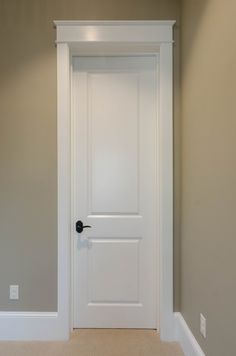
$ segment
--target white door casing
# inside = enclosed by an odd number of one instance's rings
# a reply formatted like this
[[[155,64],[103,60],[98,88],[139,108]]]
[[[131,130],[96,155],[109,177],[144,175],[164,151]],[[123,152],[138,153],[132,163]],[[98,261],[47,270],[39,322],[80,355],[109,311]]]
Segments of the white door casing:
[[[71,234],[72,230],[71,221],[71,116],[71,96],[70,92],[71,84],[71,59],[73,55],[99,55],[116,54],[114,55],[151,54],[158,56],[158,79],[156,84],[159,89],[157,99],[158,106],[157,121],[158,133],[157,158],[157,169],[159,180],[157,191],[159,198],[158,214],[160,243],[160,302],[157,306],[160,311],[160,332],[161,340],[175,340],[175,327],[173,309],[173,135],[172,131],[173,121],[173,97],[172,46],[173,38],[172,29],[175,21],[56,21],[57,33],[57,44],[58,102],[58,314],[57,321],[60,334],[68,338],[71,325],[71,285],[70,281],[71,271]]]
[[[92,226],[79,234],[74,229],[72,235],[74,241],[73,262],[74,327],[127,328],[159,328],[159,317],[156,310],[159,303],[157,289],[159,285],[157,267],[159,263],[156,200],[157,202],[156,141],[157,131],[156,124],[157,108],[156,95],[157,56],[116,56],[99,57],[73,57],[72,66],[72,158],[72,227],[78,219]]]

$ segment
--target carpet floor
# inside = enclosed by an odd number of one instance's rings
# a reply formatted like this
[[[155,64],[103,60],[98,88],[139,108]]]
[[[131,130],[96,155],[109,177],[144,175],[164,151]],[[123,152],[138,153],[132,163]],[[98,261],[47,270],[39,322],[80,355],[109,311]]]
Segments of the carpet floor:
[[[183,356],[180,346],[176,343],[167,343],[161,342],[156,332],[151,330],[103,329],[81,329],[73,332],[69,341],[65,342],[0,342],[0,356]]]

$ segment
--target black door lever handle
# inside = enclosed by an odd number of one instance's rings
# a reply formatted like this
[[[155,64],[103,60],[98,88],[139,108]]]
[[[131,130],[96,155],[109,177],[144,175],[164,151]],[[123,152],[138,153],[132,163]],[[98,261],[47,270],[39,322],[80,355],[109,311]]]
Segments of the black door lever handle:
[[[82,233],[84,228],[91,228],[91,226],[89,225],[83,225],[83,222],[79,220],[76,222],[76,230],[78,233]]]

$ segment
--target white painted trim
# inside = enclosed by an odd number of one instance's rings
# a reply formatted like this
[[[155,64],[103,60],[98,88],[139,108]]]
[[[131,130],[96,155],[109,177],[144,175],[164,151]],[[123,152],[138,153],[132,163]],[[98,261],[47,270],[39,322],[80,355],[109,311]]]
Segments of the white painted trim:
[[[170,341],[174,339],[173,320],[173,244],[173,97],[172,88],[173,74],[172,63],[173,59],[172,54],[172,46],[165,43],[160,45],[160,70],[159,89],[160,93],[159,102],[159,143],[160,141],[159,152],[160,198],[160,215],[159,219],[160,223],[160,326],[160,335],[162,340]]]
[[[135,20],[131,21],[127,20],[115,20],[117,21],[109,20],[99,20],[95,21],[91,20],[65,20],[67,21],[61,20],[55,20],[54,23],[56,27],[61,26],[81,26],[79,25],[85,26],[89,25],[94,26],[102,26],[100,25],[107,26],[122,26],[127,25],[132,26],[136,25],[141,26],[148,26],[152,25],[161,26],[174,26],[174,25],[176,21],[172,20]]]
[[[57,312],[0,312],[0,340],[19,341],[50,340],[61,340],[65,339],[65,331],[61,327],[61,323]]]
[[[175,313],[176,323],[176,341],[178,341],[182,347],[183,351],[186,356],[205,356],[205,354],[202,350],[200,346],[192,333],[186,322],[181,314],[182,313]]]
[[[53,21],[57,28],[57,36],[56,43],[70,43],[68,44],[76,43],[94,43],[103,42],[118,43],[122,42],[127,43],[131,42],[136,43],[157,43],[172,42],[173,38],[172,29],[175,21],[94,21]]]
[[[122,55],[122,46],[126,43],[125,52],[128,45],[139,45],[139,53],[146,50],[145,45],[152,43],[155,53],[160,56],[159,75],[159,127],[160,137],[158,150],[159,156],[160,192],[161,192],[159,209],[160,213],[158,218],[161,222],[160,227],[160,252],[161,256],[160,263],[160,331],[161,339],[169,341],[175,339],[175,333],[173,307],[173,190],[173,134],[172,130],[173,111],[172,41],[172,29],[174,22],[153,21],[149,22],[105,22],[101,21],[89,22],[78,21],[72,22],[55,22],[57,29],[58,77],[58,314],[62,323],[61,328],[65,333],[65,339],[69,334],[71,313],[70,309],[71,295],[70,283],[71,273],[70,263],[71,259],[70,252],[70,231],[71,227],[70,216],[71,212],[70,191],[70,184],[71,180],[70,173],[71,156],[70,127],[70,61],[72,54],[79,51],[86,44],[88,52],[93,48],[100,54],[110,49],[111,55],[118,44]]]
[[[69,46],[66,44],[62,44],[57,47],[57,142],[58,150],[57,154],[58,160],[58,314],[60,318],[60,327],[64,332],[64,337],[62,338],[68,339],[70,334],[71,300],[70,301],[71,289],[71,269],[70,262],[71,252],[70,248],[71,240],[70,241],[71,231],[71,178],[70,173],[71,169],[70,154],[71,156],[70,147],[70,109],[71,105],[70,100],[70,55]]]
[[[0,314],[0,318],[11,318],[9,317],[16,318],[21,318],[19,317],[28,318],[33,318],[37,317],[44,318],[55,318],[59,315],[58,314],[57,312],[31,312],[13,311],[1,311]]]

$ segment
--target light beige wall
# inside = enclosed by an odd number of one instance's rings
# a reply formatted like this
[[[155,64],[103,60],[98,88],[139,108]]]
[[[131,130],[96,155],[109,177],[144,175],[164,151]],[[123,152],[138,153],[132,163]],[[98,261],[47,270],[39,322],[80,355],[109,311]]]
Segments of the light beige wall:
[[[154,19],[179,19],[179,1],[173,0],[29,0],[0,0],[0,43],[1,47],[0,64],[0,202],[0,310],[15,310],[52,311],[57,309],[57,297],[56,293],[57,281],[57,218],[56,179],[57,174],[56,159],[56,64],[55,31],[52,20],[107,19],[111,20]],[[9,284],[20,284],[20,300],[16,302],[9,302],[8,297]],[[177,90],[179,75],[178,27],[177,26],[175,53],[175,85]],[[178,122],[178,100],[176,96],[176,122]],[[176,171],[176,180],[178,185],[178,171]],[[176,215],[176,227],[178,224],[178,215]],[[178,288],[177,290],[176,298],[178,302]],[[178,257],[175,264],[178,266]]]
[[[234,356],[236,352],[235,324],[236,316],[236,214],[236,145],[236,25],[235,21],[236,7],[236,0],[183,0],[182,5],[182,128],[182,197],[181,286],[181,310],[184,317],[207,356]],[[207,340],[203,339],[199,332],[199,315],[201,311],[207,319]]]

